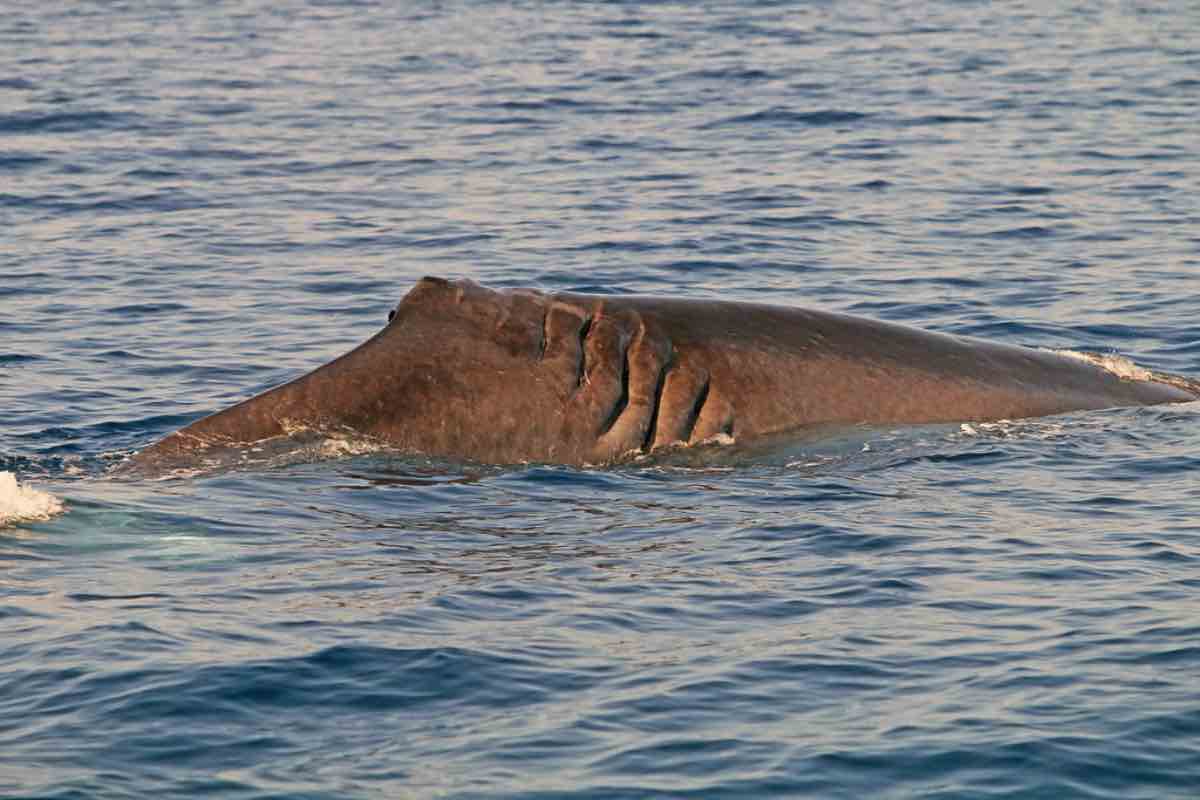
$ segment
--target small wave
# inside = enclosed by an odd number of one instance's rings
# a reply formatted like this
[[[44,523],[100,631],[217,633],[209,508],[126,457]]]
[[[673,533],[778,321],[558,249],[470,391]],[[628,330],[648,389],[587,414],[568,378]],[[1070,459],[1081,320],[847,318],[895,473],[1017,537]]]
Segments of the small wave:
[[[681,80],[688,81],[692,80],[701,81],[720,81],[749,82],[774,80],[777,76],[767,71],[758,69],[739,67],[724,67],[722,68],[708,68],[692,71],[679,76]]]
[[[871,114],[833,108],[807,112],[798,112],[782,108],[775,107],[752,113],[725,118],[707,123],[701,126],[702,130],[728,126],[735,126],[748,124],[785,125],[795,125],[819,127],[849,124],[869,119]]]
[[[12,472],[0,472],[0,527],[28,521],[44,521],[64,512],[65,508],[61,500],[51,494],[20,484]]]
[[[1050,237],[1058,234],[1054,227],[1034,225],[1015,228],[998,230],[985,234],[988,238],[1005,239],[1036,239]]]
[[[44,357],[32,354],[16,353],[0,353],[0,365],[22,364],[44,360]]]
[[[898,127],[912,127],[946,125],[983,123],[990,122],[992,118],[968,115],[935,114],[896,119],[894,124]]]
[[[13,171],[22,170],[49,163],[50,159],[43,156],[25,153],[10,153],[0,155],[0,170],[5,171]]]
[[[1023,196],[1039,196],[1051,194],[1054,190],[1051,187],[1038,185],[1011,185],[1002,188],[1002,190],[1015,194]]]
[[[26,111],[0,114],[0,134],[75,133],[134,128],[142,121],[137,114],[100,110],[92,111],[56,112],[43,113]]]

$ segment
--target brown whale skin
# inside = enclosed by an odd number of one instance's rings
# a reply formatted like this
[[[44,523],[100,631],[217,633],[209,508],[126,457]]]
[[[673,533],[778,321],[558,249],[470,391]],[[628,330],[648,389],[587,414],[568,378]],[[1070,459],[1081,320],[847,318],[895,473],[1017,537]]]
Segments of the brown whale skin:
[[[202,453],[305,430],[356,432],[409,452],[489,463],[607,464],[669,446],[732,438],[742,444],[822,425],[961,422],[1035,417],[1077,410],[1189,401],[1200,394],[1189,379],[1157,376],[1150,380],[1128,380],[1085,361],[1051,352],[938,333],[845,315],[793,307],[708,300],[490,290],[470,281],[423,278],[406,294],[386,327],[359,347],[306,375],[198,421],[133,456],[127,466],[142,473],[178,465]]]

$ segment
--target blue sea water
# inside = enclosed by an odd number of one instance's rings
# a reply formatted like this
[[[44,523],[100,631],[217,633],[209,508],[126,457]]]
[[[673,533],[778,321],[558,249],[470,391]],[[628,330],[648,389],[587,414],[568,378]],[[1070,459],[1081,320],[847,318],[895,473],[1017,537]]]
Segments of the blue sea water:
[[[801,447],[787,461],[709,467],[485,468],[365,454],[170,481],[114,481],[105,472],[128,453],[191,420],[324,362],[374,333],[411,282],[425,273],[468,277],[492,285],[720,297],[815,306],[1013,343],[1122,353],[1153,369],[1200,375],[1200,15],[1194,3],[542,3],[253,0],[44,3],[8,5],[0,16],[0,469],[65,500],[66,515],[0,529],[0,796],[15,798],[775,797],[860,798],[1192,798],[1200,785],[1200,404],[1114,410],[987,426],[875,429]]]

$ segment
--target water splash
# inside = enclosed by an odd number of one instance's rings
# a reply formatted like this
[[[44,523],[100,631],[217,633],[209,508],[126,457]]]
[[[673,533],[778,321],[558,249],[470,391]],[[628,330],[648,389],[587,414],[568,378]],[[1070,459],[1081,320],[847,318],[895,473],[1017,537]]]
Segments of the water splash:
[[[63,502],[54,495],[20,484],[13,472],[0,472],[0,527],[28,521],[44,521],[64,512],[65,508]]]

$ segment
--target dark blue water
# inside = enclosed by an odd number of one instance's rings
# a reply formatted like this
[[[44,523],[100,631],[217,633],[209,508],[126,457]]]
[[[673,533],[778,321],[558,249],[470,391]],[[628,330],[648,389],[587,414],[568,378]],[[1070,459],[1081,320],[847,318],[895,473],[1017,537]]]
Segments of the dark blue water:
[[[1097,412],[990,426],[870,430],[801,448],[786,462],[713,468],[491,469],[362,455],[165,482],[114,482],[104,469],[181,424],[326,361],[376,331],[407,287],[423,273],[470,277],[490,285],[723,297],[810,305],[1021,344],[1120,352],[1151,368],[1200,375],[1200,15],[1192,2],[999,5],[968,2],[761,4],[218,2],[45,3],[10,4],[0,16],[0,468],[66,500],[65,516],[0,529],[0,795],[16,798],[342,798],[449,797],[1192,798],[1200,785],[1200,415],[1197,405]]]

